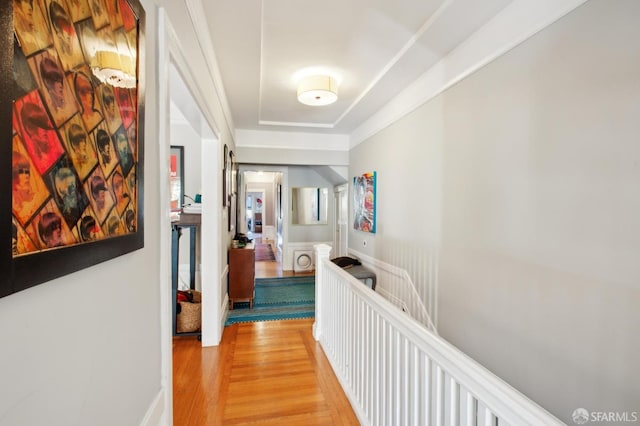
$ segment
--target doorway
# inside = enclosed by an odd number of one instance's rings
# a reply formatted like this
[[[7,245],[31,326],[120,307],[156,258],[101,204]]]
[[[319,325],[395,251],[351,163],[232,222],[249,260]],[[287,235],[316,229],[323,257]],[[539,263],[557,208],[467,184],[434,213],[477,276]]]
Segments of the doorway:
[[[265,206],[265,191],[249,191],[246,195],[246,219],[248,232],[250,236],[257,237],[257,233],[261,239],[262,238],[263,228],[263,209]]]
[[[218,164],[220,157],[220,141],[206,119],[190,87],[194,85],[188,72],[178,66],[172,55],[168,68],[169,91],[168,100],[170,105],[169,114],[169,144],[183,146],[184,158],[184,194],[191,198],[196,198],[196,194],[200,194],[202,212],[199,225],[191,236],[183,232],[178,245],[180,252],[178,256],[178,271],[186,268],[190,275],[195,268],[195,288],[202,294],[200,334],[203,346],[213,346],[219,343],[222,334],[221,281],[215,277],[220,277],[222,241],[220,233],[221,212],[216,206],[221,198],[221,176],[211,164]],[[191,262],[190,243],[189,238],[195,238],[195,262]],[[169,300],[169,306],[175,309],[175,300]],[[169,289],[176,285],[172,278]],[[168,255],[168,260],[172,263],[172,257]],[[186,81],[191,81],[193,85],[188,85]],[[170,317],[173,323],[173,312]],[[207,263],[200,260],[208,259]],[[172,326],[170,334],[174,331]]]
[[[276,260],[272,262],[256,262],[256,276],[260,277],[263,272],[269,276],[282,276],[282,257],[288,229],[283,208],[287,202],[285,198],[287,175],[287,168],[276,166],[246,165],[240,164],[240,170],[241,182],[238,199],[242,204],[239,208],[240,217],[238,219],[243,228],[242,232],[257,243],[270,244]]]

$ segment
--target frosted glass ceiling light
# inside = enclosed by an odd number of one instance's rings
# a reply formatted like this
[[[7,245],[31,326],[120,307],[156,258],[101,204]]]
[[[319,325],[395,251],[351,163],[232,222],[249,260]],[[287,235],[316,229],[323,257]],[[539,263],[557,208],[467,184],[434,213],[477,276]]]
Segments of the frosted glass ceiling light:
[[[304,104],[312,106],[320,106],[332,104],[337,100],[337,84],[336,79],[330,76],[321,76],[311,76],[303,78],[298,84],[297,95],[298,101]]]

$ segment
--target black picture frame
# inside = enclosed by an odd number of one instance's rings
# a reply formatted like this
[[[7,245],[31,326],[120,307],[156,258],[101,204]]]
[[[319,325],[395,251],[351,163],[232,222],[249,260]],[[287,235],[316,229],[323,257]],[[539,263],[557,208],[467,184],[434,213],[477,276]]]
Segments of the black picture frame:
[[[222,181],[222,192],[223,204],[222,202],[223,207],[227,207],[229,203],[228,200],[229,196],[228,185],[229,185],[228,180],[228,155],[229,150],[227,145],[225,143],[223,150],[223,158]]]
[[[19,37],[20,28],[14,32],[14,2],[0,2],[0,27],[4,48],[0,53],[0,137],[6,141],[0,144],[0,192],[11,195],[0,198],[0,297],[4,297],[134,251],[144,247],[144,113],[145,83],[144,78],[145,12],[139,0],[126,0],[129,8],[111,16],[111,11],[103,11],[107,24],[122,30],[123,37],[133,37],[127,43],[134,44],[135,87],[127,89],[128,96],[121,95],[119,90],[113,91],[123,127],[109,131],[117,161],[103,179],[112,179],[109,189],[101,189],[96,185],[90,189],[113,195],[110,214],[115,210],[122,199],[116,191],[125,184],[130,193],[126,205],[127,210],[118,210],[116,220],[122,232],[100,237],[97,233],[100,228],[92,227],[93,237],[80,242],[80,220],[73,222],[76,216],[63,215],[62,222],[58,216],[56,228],[59,232],[63,223],[70,237],[54,247],[42,248],[42,231],[38,230],[39,240],[28,239],[34,247],[20,252],[16,250],[17,239],[30,226],[37,230],[35,219],[39,215],[38,226],[44,221],[43,211],[51,206],[61,213],[69,209],[62,203],[57,182],[52,178],[54,169],[59,171],[64,160],[64,167],[75,174],[77,193],[87,193],[80,186],[87,185],[90,175],[79,171],[70,151],[70,133],[66,127],[76,116],[76,112],[68,117],[56,117],[50,106],[43,102],[42,112],[49,117],[49,131],[55,131],[63,150],[48,169],[42,167],[34,172],[42,181],[54,182],[56,186],[37,190],[49,198],[25,218],[17,219],[14,207],[14,147],[25,148],[25,143],[13,137],[23,138],[18,119],[14,117],[14,106],[29,95],[50,102],[51,93],[43,93],[45,88],[35,78],[37,57],[57,57],[57,45],[52,41],[54,28],[44,20],[46,16],[38,7],[41,25],[36,25],[36,30],[47,42],[38,48],[29,48],[24,31]],[[90,71],[89,60],[81,55],[57,63],[62,66],[63,81],[70,85],[74,78],[84,70]],[[93,141],[101,124],[107,129],[105,115],[92,131],[86,130],[87,140]],[[91,205],[83,198],[76,217],[84,219]],[[65,10],[73,23],[73,31],[77,32],[81,18],[75,17],[72,10]],[[91,83],[93,101],[103,89],[102,83]],[[101,167],[97,161],[92,170],[96,174]],[[116,186],[115,171],[122,172]],[[40,66],[38,79],[45,75]],[[31,165],[38,164],[30,157]],[[74,93],[80,93],[77,84]],[[92,209],[91,215],[99,216]],[[89,81],[95,81],[92,73]],[[82,113],[78,105],[77,115]],[[21,120],[26,116],[22,110]],[[79,57],[79,63],[72,62]],[[92,21],[91,16],[84,21]]]
[[[235,160],[235,155],[233,151],[229,151],[229,160],[228,164],[229,174],[228,178],[229,182],[229,193],[228,200],[229,198],[228,213],[228,231],[232,231],[236,228],[237,224],[237,164]]]
[[[278,212],[278,216],[279,220],[283,220],[282,198],[282,185],[279,183],[277,186],[277,198]]]
[[[171,208],[173,210],[180,210],[185,203],[184,196],[185,196],[184,185],[185,180],[184,173],[184,146],[176,146],[172,145],[170,148],[170,184],[171,192],[170,196]],[[177,205],[174,206],[174,201],[177,201]],[[174,164],[175,166],[175,177],[174,174]],[[178,194],[173,194],[175,190]]]
[[[230,151],[231,178],[231,195],[237,195],[238,191],[238,170],[239,166],[236,160],[236,157],[233,151]]]

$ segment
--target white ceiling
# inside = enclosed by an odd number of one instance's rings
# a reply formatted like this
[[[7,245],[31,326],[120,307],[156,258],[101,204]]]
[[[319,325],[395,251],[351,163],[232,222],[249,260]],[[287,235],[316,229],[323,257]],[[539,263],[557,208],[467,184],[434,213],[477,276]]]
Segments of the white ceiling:
[[[216,57],[236,128],[243,129],[310,131],[348,134],[457,46],[465,40],[512,1],[507,0],[325,0],[321,2],[308,0],[209,0],[202,3],[212,38]],[[339,100],[333,105],[312,108],[296,101],[296,74],[310,68],[325,69],[339,77]]]

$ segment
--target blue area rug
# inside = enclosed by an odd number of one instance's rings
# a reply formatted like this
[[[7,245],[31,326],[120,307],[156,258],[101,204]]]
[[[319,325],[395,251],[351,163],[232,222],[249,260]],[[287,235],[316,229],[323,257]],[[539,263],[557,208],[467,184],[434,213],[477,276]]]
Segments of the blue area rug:
[[[253,309],[249,309],[249,302],[236,303],[234,309],[230,311],[225,325],[245,322],[268,321],[286,319],[311,318],[315,317],[315,276],[301,276],[299,277],[267,278],[255,279],[255,294]]]

